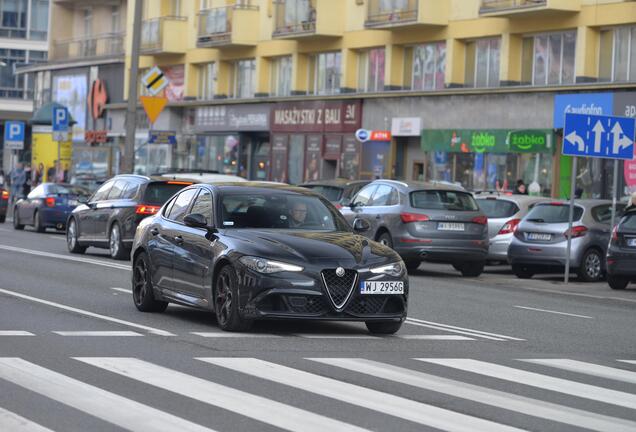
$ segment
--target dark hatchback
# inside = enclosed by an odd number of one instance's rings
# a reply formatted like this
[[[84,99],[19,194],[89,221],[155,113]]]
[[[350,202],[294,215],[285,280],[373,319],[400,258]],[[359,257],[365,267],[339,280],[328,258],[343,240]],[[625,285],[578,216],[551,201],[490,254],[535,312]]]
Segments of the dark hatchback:
[[[185,189],[167,203],[158,214],[141,222],[133,246],[133,301],[140,311],[164,311],[169,302],[211,310],[216,314],[220,328],[227,331],[247,330],[254,319],[296,319],[350,321],[363,321],[371,333],[388,334],[398,331],[407,315],[408,278],[403,263],[398,254],[389,248],[356,234],[335,207],[320,195],[302,188],[247,183],[239,184],[196,185]]]
[[[611,288],[616,290],[625,289],[630,282],[636,282],[636,207],[630,206],[613,230],[607,253],[606,263],[608,284]]]
[[[353,196],[363,187],[370,183],[372,180],[359,180],[336,179],[332,180],[325,180],[305,183],[298,186],[310,189],[322,195],[326,198],[339,209],[349,204]]]
[[[119,175],[107,181],[84,203],[75,208],[68,218],[67,225],[67,242],[68,250],[73,253],[84,253],[88,246],[109,249],[111,257],[115,259],[127,259],[130,255],[130,251],[137,226],[145,218],[155,214],[168,199],[185,187],[192,185],[193,181],[177,181],[159,177],[150,177],[135,175]]]

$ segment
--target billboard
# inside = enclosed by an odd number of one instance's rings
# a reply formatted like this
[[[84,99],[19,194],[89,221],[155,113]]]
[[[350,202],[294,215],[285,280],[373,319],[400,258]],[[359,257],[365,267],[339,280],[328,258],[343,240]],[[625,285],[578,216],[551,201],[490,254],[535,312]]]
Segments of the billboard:
[[[83,73],[78,74],[60,75],[53,77],[52,94],[52,101],[56,102],[66,107],[76,123],[73,127],[72,141],[76,141],[83,142],[86,128],[87,96],[87,75]]]

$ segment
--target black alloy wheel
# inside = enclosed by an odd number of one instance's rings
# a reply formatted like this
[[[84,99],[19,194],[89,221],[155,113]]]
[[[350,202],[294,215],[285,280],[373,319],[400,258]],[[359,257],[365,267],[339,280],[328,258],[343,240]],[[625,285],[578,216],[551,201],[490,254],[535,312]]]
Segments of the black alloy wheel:
[[[13,217],[13,226],[15,230],[22,230],[24,229],[24,225],[20,223],[19,214],[17,206],[14,208]]]
[[[40,212],[36,210],[33,217],[34,221],[34,228],[36,232],[41,233],[45,232],[45,227],[42,222]]]
[[[77,223],[74,218],[71,218],[68,223],[68,226],[66,231],[66,235],[67,247],[70,253],[81,254],[85,253],[87,246],[80,246],[78,238],[79,236]]]
[[[624,290],[630,282],[629,278],[622,276],[608,276],[607,280],[609,285],[611,289],[616,290]]]
[[[251,327],[252,321],[244,319],[240,316],[239,309],[238,286],[238,280],[235,271],[231,265],[225,265],[219,272],[214,285],[214,309],[219,327],[224,331],[237,332],[246,331]]]
[[[518,264],[513,264],[512,266],[512,270],[516,277],[520,279],[530,279],[535,275],[529,267]]]
[[[377,241],[383,245],[388,247],[392,249],[393,247],[393,241],[391,236],[389,232],[384,232],[379,236]]]
[[[153,288],[149,272],[149,268],[147,256],[145,253],[141,253],[136,257],[133,269],[133,278],[132,282],[133,294],[133,302],[138,310],[144,312],[164,312],[168,305],[168,302],[155,300]]]
[[[590,249],[585,252],[582,258],[580,267],[577,270],[577,275],[579,279],[585,282],[596,282],[602,279],[603,275],[602,262],[602,257],[599,251],[595,249]]]
[[[396,333],[400,329],[402,325],[402,321],[366,321],[365,324],[369,332],[373,334],[383,334],[387,335]]]

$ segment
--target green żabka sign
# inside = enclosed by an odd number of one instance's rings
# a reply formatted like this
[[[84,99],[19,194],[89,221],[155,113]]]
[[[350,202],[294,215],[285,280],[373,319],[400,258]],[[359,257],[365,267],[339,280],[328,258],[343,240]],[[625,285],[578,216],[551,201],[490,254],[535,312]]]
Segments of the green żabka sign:
[[[551,129],[510,130],[504,129],[442,129],[428,130],[422,130],[421,140],[422,150],[427,151],[462,152],[467,153],[554,153],[554,135]]]

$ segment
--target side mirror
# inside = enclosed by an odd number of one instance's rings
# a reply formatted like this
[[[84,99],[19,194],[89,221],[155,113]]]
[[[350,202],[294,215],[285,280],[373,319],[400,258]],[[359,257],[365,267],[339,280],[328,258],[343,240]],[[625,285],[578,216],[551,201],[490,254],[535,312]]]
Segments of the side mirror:
[[[360,233],[368,231],[370,229],[370,225],[366,220],[358,218],[356,218],[353,222],[353,230],[356,232]]]
[[[184,221],[185,225],[189,227],[198,228],[208,228],[208,223],[207,218],[201,214],[196,213],[194,214],[190,214],[184,217]]]
[[[360,204],[362,203],[351,201],[350,202],[348,205],[349,206],[351,210],[353,210],[357,207],[363,206]]]

